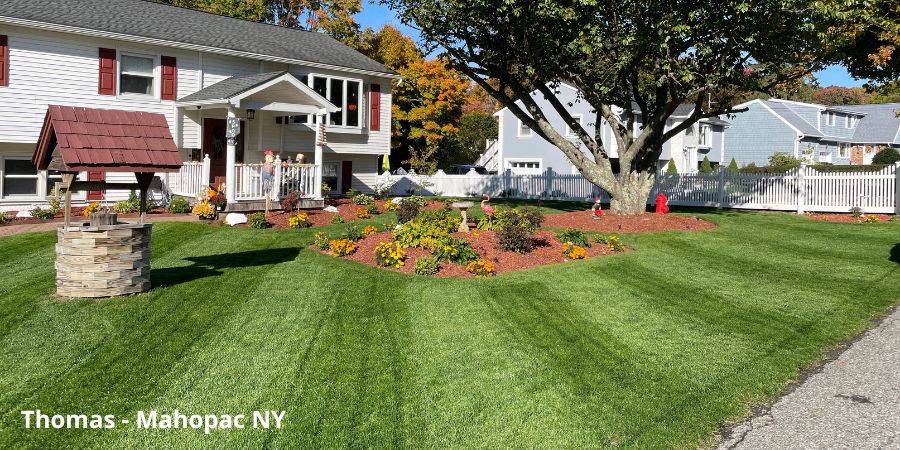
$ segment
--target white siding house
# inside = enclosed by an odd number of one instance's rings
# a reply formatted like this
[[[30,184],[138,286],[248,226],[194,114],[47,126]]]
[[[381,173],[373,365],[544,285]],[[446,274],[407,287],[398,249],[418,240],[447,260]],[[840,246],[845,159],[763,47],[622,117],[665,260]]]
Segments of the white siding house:
[[[556,146],[540,137],[526,126],[506,107],[494,114],[498,118],[499,130],[497,141],[489,141],[487,150],[476,163],[485,163],[487,170],[501,172],[507,170],[520,174],[542,173],[549,169],[562,174],[578,173],[574,166]],[[658,168],[663,168],[673,159],[680,173],[689,173],[697,171],[700,162],[707,156],[714,163],[721,162],[724,139],[723,129],[729,124],[722,120],[714,118],[702,120],[687,130],[680,133],[664,144]],[[557,96],[575,118],[579,119],[589,135],[594,135],[596,114],[588,103],[579,97],[577,89],[562,82],[557,89]],[[579,141],[541,93],[534,91],[531,95],[546,114],[552,126],[574,142]],[[618,158],[611,129],[605,120],[601,120],[601,136],[614,163]],[[690,105],[681,105],[667,124],[667,130],[683,121],[694,111]],[[582,151],[591,158],[590,151],[581,143]]]
[[[263,160],[263,150],[273,150],[282,159],[296,161],[301,154],[309,174],[331,185],[335,192],[372,189],[377,172],[378,158],[390,152],[391,82],[399,78],[398,74],[323,34],[261,24],[139,0],[80,1],[76,2],[5,0],[0,5],[0,141],[0,209],[14,209],[45,202],[55,175],[36,171],[30,161],[49,104],[158,113],[165,116],[188,169],[192,170],[205,155],[211,160],[209,178],[187,188],[179,181],[180,195],[194,196],[202,184],[228,179],[232,198],[252,183],[238,174]],[[233,145],[225,145],[227,118],[241,127]],[[129,194],[113,191],[103,194],[103,200],[115,201]],[[170,176],[162,175],[157,189],[171,189]],[[109,174],[108,181],[123,181],[115,177],[134,178],[131,174]],[[310,199],[322,197],[317,188],[303,194]],[[231,200],[254,199],[244,193]],[[75,199],[85,200],[86,194],[80,192]]]

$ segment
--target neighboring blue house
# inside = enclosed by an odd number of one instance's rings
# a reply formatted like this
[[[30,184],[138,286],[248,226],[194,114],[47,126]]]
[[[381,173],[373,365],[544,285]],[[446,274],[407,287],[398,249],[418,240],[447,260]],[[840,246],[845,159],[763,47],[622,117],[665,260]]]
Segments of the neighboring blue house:
[[[737,106],[748,108],[731,119],[731,126],[725,131],[727,144],[724,158],[727,164],[733,157],[740,166],[749,164],[766,165],[771,155],[777,152],[783,152],[810,163],[853,164],[869,164],[877,151],[886,146],[900,147],[900,120],[894,111],[900,110],[900,103],[869,105],[852,105],[830,106],[776,99],[766,100],[756,99]]]
[[[566,156],[556,146],[540,137],[522,123],[507,107],[495,113],[499,124],[498,140],[489,142],[488,147],[476,163],[483,165],[490,171],[502,172],[507,169],[519,174],[542,173],[549,168],[558,173],[578,173]],[[697,171],[705,155],[714,163],[722,161],[725,142],[724,130],[729,122],[714,118],[701,121],[664,144],[658,167],[663,170],[670,160],[674,160],[679,172],[686,173]],[[596,114],[591,106],[579,97],[577,89],[562,83],[557,90],[560,101],[569,106],[569,111],[582,125],[590,135],[594,135]],[[547,115],[554,129],[561,131],[574,142],[578,139],[542,94],[535,90],[531,95]],[[602,121],[601,137],[609,150],[611,159],[615,162],[617,157],[612,131],[606,121]],[[693,105],[681,105],[667,124],[667,129],[679,124],[693,112]],[[590,153],[582,143],[581,148],[591,158]]]

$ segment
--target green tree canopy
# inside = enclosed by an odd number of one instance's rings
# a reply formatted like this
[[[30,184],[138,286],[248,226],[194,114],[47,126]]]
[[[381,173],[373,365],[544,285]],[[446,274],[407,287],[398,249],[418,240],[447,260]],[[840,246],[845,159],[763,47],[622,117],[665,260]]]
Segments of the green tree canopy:
[[[764,91],[786,80],[798,79],[824,64],[819,55],[821,37],[813,26],[820,12],[805,2],[776,0],[720,2],[713,5],[691,1],[581,0],[538,2],[527,0],[386,0],[405,21],[419,27],[425,40],[442,47],[451,65],[466,74],[539,135],[560,148],[584,176],[610,193],[614,213],[641,213],[653,183],[654,169],[664,142],[701,119],[733,112],[733,100],[745,92]],[[596,113],[587,122],[612,124],[613,141],[604,141],[599,133],[590,135],[553,93],[561,80],[574,85],[581,93],[578,101],[587,102]],[[692,115],[672,128],[666,123],[682,102],[695,105]],[[581,142],[572,143],[547,118],[559,114]],[[552,105],[546,110],[528,94],[536,90]],[[618,159],[621,175],[613,174],[613,159]],[[716,102],[706,101],[716,92]]]

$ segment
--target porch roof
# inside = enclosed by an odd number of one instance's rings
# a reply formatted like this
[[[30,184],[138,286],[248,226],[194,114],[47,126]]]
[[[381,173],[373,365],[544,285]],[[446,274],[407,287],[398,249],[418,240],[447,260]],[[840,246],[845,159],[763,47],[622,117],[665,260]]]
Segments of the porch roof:
[[[54,169],[70,172],[89,171],[128,172],[177,172],[182,164],[179,151],[171,135],[166,118],[160,114],[119,110],[94,109],[80,107],[49,105],[33,158],[33,163],[39,170]],[[60,150],[55,158],[56,149]]]
[[[283,71],[243,76],[237,76],[228,78],[177,100],[176,105],[180,107],[223,107],[232,106],[245,108],[302,113],[329,113],[341,110],[336,106],[288,72]],[[252,97],[265,97],[266,90],[276,90],[276,85],[284,85],[292,87],[292,91],[304,99],[302,103],[288,101],[256,100]]]

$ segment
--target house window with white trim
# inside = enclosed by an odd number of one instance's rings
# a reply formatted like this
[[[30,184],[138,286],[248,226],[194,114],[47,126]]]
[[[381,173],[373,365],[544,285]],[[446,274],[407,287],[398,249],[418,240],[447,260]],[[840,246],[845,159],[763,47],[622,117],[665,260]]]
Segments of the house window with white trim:
[[[155,57],[149,57],[122,53],[120,63],[120,93],[138,94],[147,95],[155,95],[154,91],[155,69]]]
[[[532,137],[533,133],[532,129],[520,119],[518,121],[518,128],[517,137]]]
[[[710,126],[701,124],[699,127],[698,142],[698,146],[703,147],[710,147],[712,140],[712,131]]]
[[[311,77],[311,87],[319,94],[341,109],[328,115],[328,125],[352,128],[360,128],[362,120],[362,80],[317,75]],[[307,120],[312,120],[306,115],[302,115]]]
[[[856,125],[858,119],[855,116],[849,115],[845,117],[845,128],[854,128]]]
[[[840,143],[839,146],[839,157],[842,158],[849,158],[850,154],[850,148],[849,144],[845,143]]]
[[[4,198],[13,197],[36,197],[38,194],[38,187],[40,176],[37,170],[30,159],[3,159],[3,172],[2,193]]]
[[[542,164],[540,159],[517,159],[515,160],[507,160],[507,166],[513,173],[528,174],[528,173],[533,174],[541,173],[542,169]]]
[[[829,126],[834,126],[835,124],[835,114],[832,112],[827,112],[826,115],[826,124]]]
[[[566,123],[565,134],[566,138],[578,138],[578,136],[574,130]],[[579,125],[584,126],[583,119],[583,114],[572,114],[573,119],[577,121]]]

